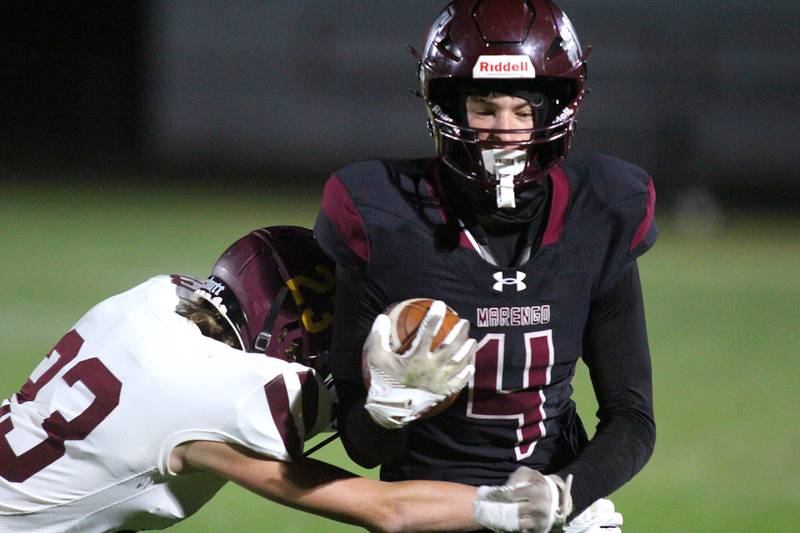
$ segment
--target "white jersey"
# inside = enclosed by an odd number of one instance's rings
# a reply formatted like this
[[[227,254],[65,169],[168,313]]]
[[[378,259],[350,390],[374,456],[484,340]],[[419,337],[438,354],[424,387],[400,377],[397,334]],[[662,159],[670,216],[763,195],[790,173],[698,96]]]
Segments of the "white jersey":
[[[304,366],[237,350],[202,335],[194,324],[174,312],[188,278],[159,276],[97,305],[67,333],[33,373],[21,391],[0,405],[0,532],[97,532],[164,528],[194,513],[220,489],[225,481],[207,472],[173,475],[167,462],[175,446],[194,439],[239,444],[272,459],[287,461],[302,454],[303,441],[329,425],[331,400],[314,371]]]

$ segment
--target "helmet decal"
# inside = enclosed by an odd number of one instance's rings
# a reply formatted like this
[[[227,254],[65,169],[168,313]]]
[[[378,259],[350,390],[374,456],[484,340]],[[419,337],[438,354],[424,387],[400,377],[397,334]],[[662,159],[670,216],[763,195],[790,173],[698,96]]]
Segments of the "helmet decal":
[[[332,298],[334,290],[334,276],[332,270],[327,265],[316,265],[313,270],[320,276],[320,280],[304,274],[293,277],[285,282],[288,287],[297,306],[302,309],[301,320],[304,328],[311,333],[320,333],[331,327],[333,322],[333,315]]]
[[[194,291],[194,295],[210,303],[228,323],[232,328],[242,350],[247,346],[242,336],[240,327],[237,325],[244,323],[246,319],[240,306],[235,294],[219,279],[212,274],[197,288]]]
[[[528,55],[483,55],[478,58],[473,69],[473,78],[484,79],[536,78],[535,68]]]

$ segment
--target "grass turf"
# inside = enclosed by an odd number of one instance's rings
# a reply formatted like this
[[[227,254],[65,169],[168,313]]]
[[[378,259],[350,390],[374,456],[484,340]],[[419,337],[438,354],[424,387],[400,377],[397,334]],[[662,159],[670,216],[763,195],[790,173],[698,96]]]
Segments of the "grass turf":
[[[797,381],[800,374],[800,280],[795,272],[800,262],[800,229],[793,220],[750,216],[726,225],[715,235],[677,231],[678,226],[663,220],[661,241],[641,262],[653,359],[658,440],[654,456],[641,474],[612,497],[625,516],[627,531],[789,531],[800,521],[800,486],[796,483],[800,418],[797,413]],[[0,241],[3,302],[0,308],[0,397],[16,391],[46,352],[91,305],[159,273],[185,273],[203,277],[217,256],[233,239],[258,226],[273,224],[312,225],[320,191],[264,193],[253,190],[223,197],[211,188],[190,188],[176,184],[113,186],[84,182],[80,186],[5,185],[0,188]],[[171,531],[344,531],[353,529],[267,502],[234,486],[228,486],[206,508]],[[595,405],[585,369],[579,368],[575,393],[587,427],[593,426]],[[374,477],[376,473],[352,466],[337,442],[314,456]]]

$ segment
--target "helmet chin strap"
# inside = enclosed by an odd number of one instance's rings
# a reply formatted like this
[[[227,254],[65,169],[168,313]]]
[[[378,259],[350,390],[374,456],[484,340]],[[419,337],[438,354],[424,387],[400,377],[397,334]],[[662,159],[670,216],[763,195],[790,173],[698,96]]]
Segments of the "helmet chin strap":
[[[520,150],[498,149],[483,149],[482,154],[483,164],[487,172],[495,177],[496,202],[498,208],[516,208],[516,203],[514,184],[514,177],[524,171],[527,160],[527,152]]]

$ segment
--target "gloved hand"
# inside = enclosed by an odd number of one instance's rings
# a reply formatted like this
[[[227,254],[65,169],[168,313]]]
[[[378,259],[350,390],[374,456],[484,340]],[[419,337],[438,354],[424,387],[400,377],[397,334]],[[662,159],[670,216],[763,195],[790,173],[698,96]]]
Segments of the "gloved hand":
[[[463,389],[474,372],[475,340],[469,338],[469,322],[461,318],[437,347],[431,351],[432,341],[441,325],[447,309],[443,302],[435,301],[422,319],[409,349],[401,354],[394,351],[390,343],[391,319],[385,313],[377,316],[363,348],[364,373],[369,385],[366,408],[375,422],[385,428],[398,429],[417,419],[425,412]]]
[[[572,476],[568,476],[566,482],[556,475],[545,475],[526,467],[521,467],[510,476],[505,485],[499,486],[485,486],[479,487],[474,506],[474,518],[479,525],[497,531],[524,531],[534,533],[548,533],[554,528],[561,528],[572,509],[572,502],[570,493]]]
[[[621,513],[615,511],[614,505],[612,501],[607,499],[598,499],[566,525],[564,529],[564,533],[621,533],[620,527],[623,523],[623,518]]]

